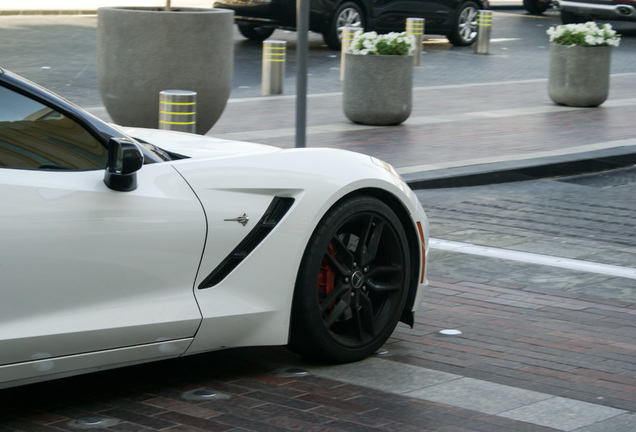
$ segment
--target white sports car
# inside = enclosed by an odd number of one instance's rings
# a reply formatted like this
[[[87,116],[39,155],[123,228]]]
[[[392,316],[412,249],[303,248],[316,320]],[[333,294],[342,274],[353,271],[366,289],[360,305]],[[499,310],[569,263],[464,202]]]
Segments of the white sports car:
[[[373,353],[387,340],[399,320],[411,324],[424,285],[428,237],[427,218],[414,194],[388,164],[365,155],[331,149],[283,149],[250,143],[227,141],[192,134],[142,129],[119,129],[101,121],[68,102],[17,75],[0,70],[0,388],[229,347],[287,344],[295,352],[336,362],[356,361]]]

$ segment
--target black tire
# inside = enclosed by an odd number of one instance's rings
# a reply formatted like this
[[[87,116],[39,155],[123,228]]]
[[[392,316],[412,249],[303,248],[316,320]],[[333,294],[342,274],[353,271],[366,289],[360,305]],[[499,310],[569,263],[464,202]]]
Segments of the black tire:
[[[362,29],[365,27],[365,19],[361,8],[356,4],[352,2],[345,2],[338,8],[332,18],[331,24],[328,30],[323,33],[323,39],[330,49],[335,50],[341,50],[341,35],[343,27],[356,27]]]
[[[271,36],[275,30],[275,28],[269,27],[265,27],[248,24],[241,24],[237,24],[240,33],[246,38],[250,40],[255,41],[261,42],[265,40]]]
[[[300,354],[333,362],[349,362],[361,360],[378,350],[392,334],[405,306],[411,276],[407,237],[399,219],[387,205],[374,198],[364,196],[347,200],[336,206],[325,216],[314,232],[303,256],[294,294],[289,347]]]
[[[448,40],[454,45],[459,46],[469,46],[477,39],[477,17],[479,9],[478,5],[472,1],[468,1],[461,5],[453,22],[452,32],[447,35]]]
[[[582,17],[569,12],[561,11],[560,15],[561,21],[564,24],[575,24],[582,23],[586,21],[585,18]]]
[[[523,0],[523,5],[526,10],[530,13],[539,15],[546,11],[550,5],[550,0]]]

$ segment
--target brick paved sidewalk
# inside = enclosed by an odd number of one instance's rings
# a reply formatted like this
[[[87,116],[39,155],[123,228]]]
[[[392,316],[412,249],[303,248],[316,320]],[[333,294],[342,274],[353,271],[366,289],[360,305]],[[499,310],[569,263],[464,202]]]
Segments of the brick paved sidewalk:
[[[349,366],[327,367],[306,362],[282,348],[255,348],[226,351],[1,391],[0,431],[67,431],[94,429],[77,421],[98,418],[115,423],[108,430],[129,431],[246,431],[364,431],[507,431],[600,430],[617,432],[632,430],[636,408],[635,304],[549,293],[541,288],[470,282],[470,278],[451,279],[433,275],[422,309],[417,313],[415,329],[400,326],[385,348],[389,352]],[[194,390],[209,389],[218,395],[214,399],[191,400]],[[439,329],[460,329],[464,334],[458,337],[440,336]],[[311,371],[308,376],[298,376],[294,367]]]

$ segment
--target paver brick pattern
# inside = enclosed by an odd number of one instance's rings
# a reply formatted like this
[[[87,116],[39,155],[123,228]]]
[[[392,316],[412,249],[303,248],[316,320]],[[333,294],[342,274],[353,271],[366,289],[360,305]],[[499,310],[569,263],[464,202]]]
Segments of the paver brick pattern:
[[[283,377],[276,374],[278,369],[290,363],[302,366],[307,363],[282,348],[251,348],[214,353],[0,391],[0,431],[75,431],[77,419],[94,416],[116,419],[120,422],[108,429],[120,431],[236,431],[245,430],[268,431],[368,431],[541,431],[550,429],[517,421],[397,395],[315,376]],[[636,411],[636,346],[634,342],[636,309],[629,303],[577,298],[566,294],[550,295],[533,288],[446,278],[432,274],[430,288],[417,315],[415,329],[400,326],[386,346],[385,359],[473,378],[631,411]],[[194,401],[181,397],[186,391],[207,388],[230,397],[226,399]],[[438,331],[446,328],[457,328],[464,333],[458,337],[440,336]]]

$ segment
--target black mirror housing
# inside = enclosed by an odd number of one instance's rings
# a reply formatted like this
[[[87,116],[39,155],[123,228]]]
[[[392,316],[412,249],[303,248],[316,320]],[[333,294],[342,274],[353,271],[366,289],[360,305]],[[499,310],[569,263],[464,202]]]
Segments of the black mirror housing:
[[[143,165],[143,154],[134,142],[127,138],[111,138],[108,145],[108,161],[104,177],[104,183],[111,189],[125,192],[135,190],[137,186],[136,173]]]

